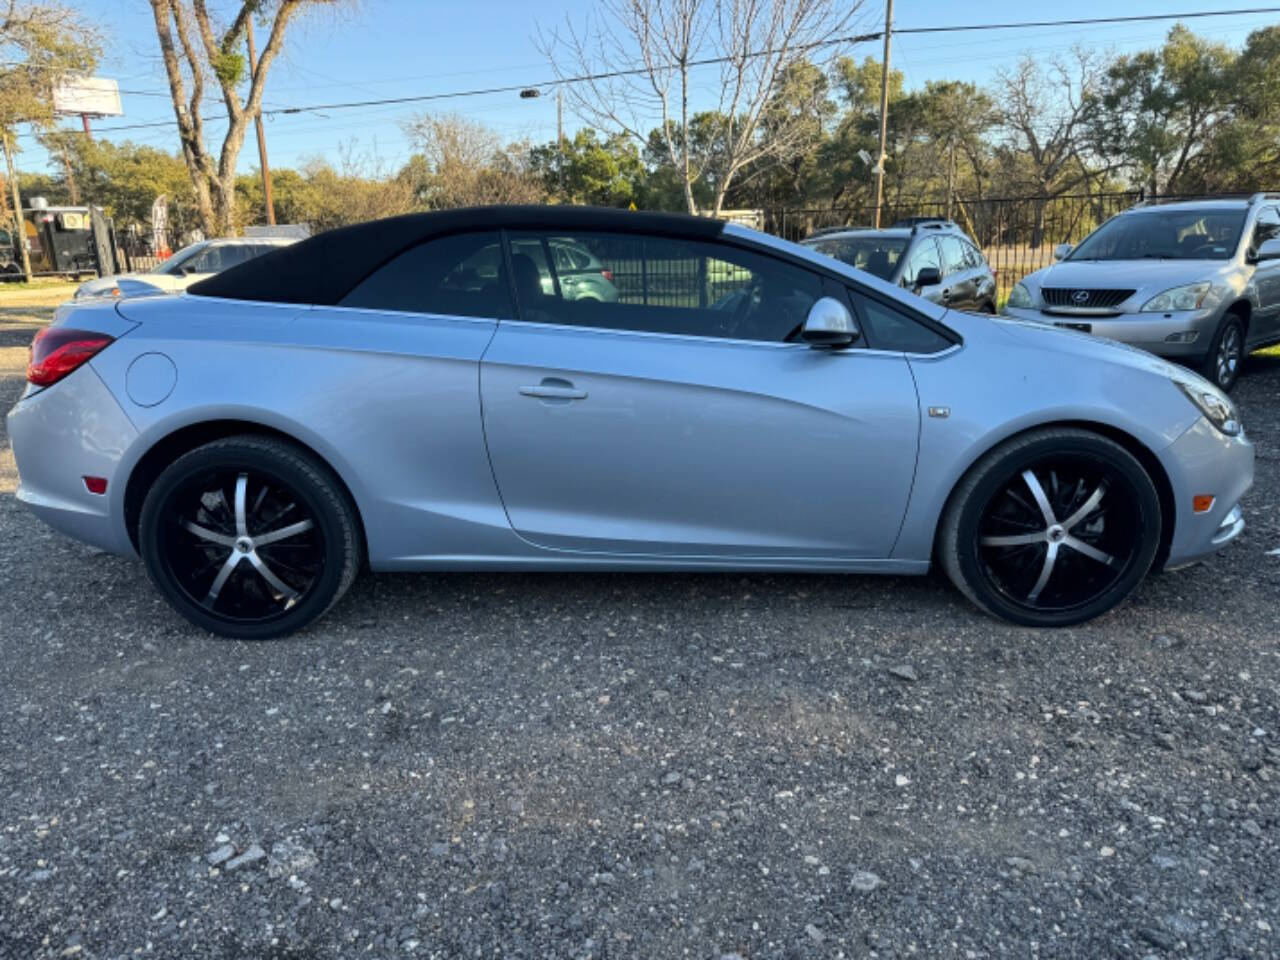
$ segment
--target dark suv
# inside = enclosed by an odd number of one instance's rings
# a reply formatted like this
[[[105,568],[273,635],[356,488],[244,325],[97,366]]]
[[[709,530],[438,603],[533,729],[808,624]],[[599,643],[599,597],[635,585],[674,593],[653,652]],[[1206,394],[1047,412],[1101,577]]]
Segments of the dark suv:
[[[801,242],[807,246],[942,305],[963,311],[996,313],[996,283],[994,275],[980,251],[956,224],[950,221],[915,217],[912,222],[881,229],[851,227],[847,229],[825,230]]]

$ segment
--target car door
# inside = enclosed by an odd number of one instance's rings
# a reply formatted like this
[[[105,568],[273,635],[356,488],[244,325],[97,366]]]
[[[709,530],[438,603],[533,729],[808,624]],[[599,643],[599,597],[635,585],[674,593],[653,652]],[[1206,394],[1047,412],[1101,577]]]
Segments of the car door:
[[[546,548],[653,557],[712,558],[886,558],[897,538],[914,474],[919,415],[914,383],[902,353],[816,350],[793,340],[827,280],[792,264],[725,243],[694,242],[664,237],[585,232],[572,238],[609,270],[619,298],[608,302],[546,295],[537,263],[518,251],[529,248],[529,235],[510,235],[510,248],[520,321],[501,323],[480,365],[484,428],[493,470],[511,524],[522,538]]]
[[[1269,342],[1280,337],[1280,260],[1259,261],[1254,267],[1253,283],[1257,293],[1258,307],[1250,325],[1249,343]],[[1251,247],[1255,252],[1264,241],[1280,237],[1280,211],[1272,205],[1261,209],[1255,223]]]
[[[917,238],[907,254],[907,260],[901,276],[900,283],[906,289],[935,303],[946,305],[949,292],[945,282],[932,285],[918,285],[916,279],[921,270],[927,267],[932,267],[943,273],[942,261],[934,236],[928,235]]]
[[[978,308],[976,274],[969,260],[964,242],[959,238],[950,234],[937,237],[943,264],[943,302],[955,309],[975,312]]]

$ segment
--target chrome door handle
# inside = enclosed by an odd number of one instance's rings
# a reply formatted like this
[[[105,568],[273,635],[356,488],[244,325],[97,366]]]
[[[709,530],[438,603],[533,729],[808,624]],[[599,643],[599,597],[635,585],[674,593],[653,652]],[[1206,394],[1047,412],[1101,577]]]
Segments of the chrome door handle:
[[[538,386],[523,386],[518,389],[521,395],[542,399],[566,401],[570,400],[585,399],[588,395],[586,391],[577,388],[569,381],[559,378],[544,378]]]

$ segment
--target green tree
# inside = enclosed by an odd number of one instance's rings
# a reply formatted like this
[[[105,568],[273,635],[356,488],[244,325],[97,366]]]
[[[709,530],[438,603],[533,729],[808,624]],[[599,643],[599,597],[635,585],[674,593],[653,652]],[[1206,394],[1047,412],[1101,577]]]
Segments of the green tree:
[[[1233,64],[1223,85],[1232,113],[1215,126],[1201,152],[1190,160],[1183,179],[1184,189],[1206,192],[1248,192],[1276,187],[1280,182],[1280,27],[1269,27],[1250,34],[1242,51]]]
[[[562,202],[608,206],[625,206],[639,200],[642,184],[648,172],[633,141],[625,136],[614,134],[603,138],[592,128],[582,128],[571,138],[566,137],[559,148],[555,141],[531,148],[529,159],[531,171],[540,179],[545,191]]]
[[[1198,36],[1180,23],[1171,29],[1162,48],[1120,57],[1110,65],[1098,90],[1089,96],[1095,117],[1091,128],[1096,151],[1115,155],[1135,180],[1155,192],[1180,192],[1198,154],[1231,116],[1236,54],[1228,47]]]
[[[171,220],[179,231],[196,226],[193,191],[185,166],[179,158],[153,146],[86,138],[80,132],[67,130],[44,136],[43,141],[50,153],[64,158],[64,166],[52,176],[61,186],[61,192],[69,195],[71,182],[75,183],[82,201],[102,207],[119,224],[148,222],[153,202],[161,194],[168,198]]]

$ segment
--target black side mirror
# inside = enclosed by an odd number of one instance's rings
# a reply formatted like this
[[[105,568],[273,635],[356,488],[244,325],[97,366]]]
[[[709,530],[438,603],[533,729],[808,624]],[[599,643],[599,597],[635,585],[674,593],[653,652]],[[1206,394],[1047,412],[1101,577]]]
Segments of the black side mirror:
[[[912,288],[913,291],[917,291],[925,287],[939,285],[942,281],[941,273],[939,269],[931,266],[921,268],[917,273]]]

